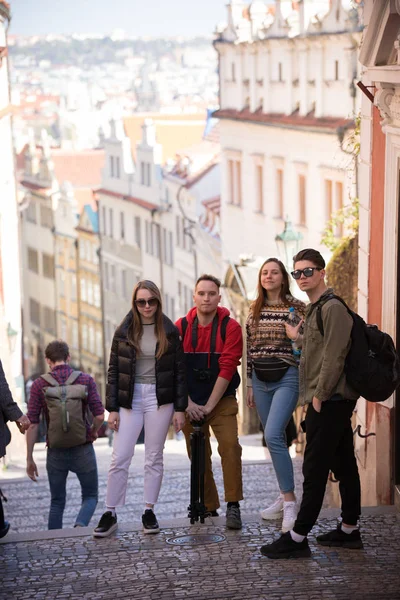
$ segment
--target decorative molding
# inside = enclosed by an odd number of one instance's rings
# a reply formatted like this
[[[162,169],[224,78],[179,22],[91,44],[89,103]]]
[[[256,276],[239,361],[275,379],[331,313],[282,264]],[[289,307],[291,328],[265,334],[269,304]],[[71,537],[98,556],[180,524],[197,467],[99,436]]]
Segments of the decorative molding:
[[[383,126],[391,123],[392,119],[391,108],[391,104],[395,94],[395,89],[392,87],[385,87],[384,85],[377,83],[377,91],[374,98],[374,103],[379,110],[382,118],[381,125]]]

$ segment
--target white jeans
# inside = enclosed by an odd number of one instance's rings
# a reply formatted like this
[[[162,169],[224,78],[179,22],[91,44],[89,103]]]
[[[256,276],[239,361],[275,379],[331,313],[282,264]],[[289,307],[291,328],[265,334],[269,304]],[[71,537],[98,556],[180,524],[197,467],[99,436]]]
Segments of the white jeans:
[[[120,408],[120,419],[119,430],[114,435],[112,459],[108,475],[106,505],[113,508],[124,505],[130,464],[134,454],[135,446],[144,424],[145,438],[144,495],[144,503],[153,504],[157,503],[163,476],[163,452],[165,442],[174,411],[173,403],[158,407],[154,384],[135,384],[131,409]]]

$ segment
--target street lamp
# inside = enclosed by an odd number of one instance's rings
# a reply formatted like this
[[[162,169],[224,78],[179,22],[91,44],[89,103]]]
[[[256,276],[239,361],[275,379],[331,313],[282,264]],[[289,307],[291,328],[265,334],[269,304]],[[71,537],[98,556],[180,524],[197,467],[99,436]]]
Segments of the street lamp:
[[[16,343],[18,334],[18,332],[12,328],[11,323],[8,323],[7,330],[7,337],[8,335],[10,354],[11,352],[12,355],[15,350]]]
[[[284,230],[282,233],[275,236],[275,240],[277,244],[278,252],[280,257],[284,257],[284,262],[287,267],[291,268],[291,264],[293,256],[299,251],[299,247],[300,243],[303,238],[302,233],[294,230],[292,224],[289,220],[285,220]]]

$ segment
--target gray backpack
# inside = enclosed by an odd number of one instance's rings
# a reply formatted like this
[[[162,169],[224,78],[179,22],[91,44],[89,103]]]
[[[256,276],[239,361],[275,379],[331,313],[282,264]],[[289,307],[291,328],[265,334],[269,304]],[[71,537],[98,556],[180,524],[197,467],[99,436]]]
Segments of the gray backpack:
[[[88,391],[86,385],[74,383],[81,374],[81,371],[73,371],[63,385],[59,384],[53,376],[49,374],[45,374],[41,376],[50,386],[43,389],[45,399],[49,415],[48,430],[48,444],[50,448],[69,448],[83,444],[87,441],[86,437],[86,418],[87,406],[86,402]]]

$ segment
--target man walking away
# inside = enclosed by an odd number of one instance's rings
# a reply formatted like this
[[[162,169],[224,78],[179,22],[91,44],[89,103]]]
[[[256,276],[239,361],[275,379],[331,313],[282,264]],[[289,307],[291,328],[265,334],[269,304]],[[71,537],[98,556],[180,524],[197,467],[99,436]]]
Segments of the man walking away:
[[[33,481],[37,481],[38,473],[37,467],[33,459],[33,449],[37,438],[40,416],[43,410],[47,426],[47,470],[51,495],[51,503],[48,522],[48,529],[61,529],[63,524],[63,516],[66,500],[66,482],[69,471],[76,473],[82,489],[82,504],[75,521],[75,527],[83,527],[88,525],[97,505],[98,497],[98,481],[97,464],[92,442],[97,438],[97,433],[104,421],[104,409],[99,396],[95,382],[90,375],[73,370],[68,363],[70,359],[68,346],[64,341],[56,340],[48,345],[45,351],[46,360],[51,372],[42,376],[33,382],[28,403],[28,415],[32,424],[27,433],[27,474]],[[88,409],[93,416],[93,422],[91,426],[87,419]]]
[[[191,422],[204,420],[203,430],[205,437],[205,504],[211,516],[218,516],[219,498],[212,471],[210,436],[209,426],[213,431],[218,443],[218,451],[221,457],[226,501],[227,501],[226,524],[229,529],[240,529],[242,526],[239,501],[243,499],[242,480],[241,448],[238,437],[236,390],[241,382],[237,369],[242,355],[243,345],[241,327],[235,320],[229,317],[229,311],[225,308],[218,306],[221,299],[220,292],[220,281],[212,275],[201,275],[196,283],[193,298],[195,305],[183,319],[179,319],[176,324],[182,336],[185,355],[189,396],[186,423],[183,429],[185,435],[188,453],[190,458],[190,435],[193,430]]]
[[[338,481],[342,504],[341,522],[336,529],[317,537],[317,542],[322,545],[354,549],[363,548],[358,525],[361,508],[361,493],[358,469],[354,449],[351,419],[358,395],[347,383],[344,371],[345,360],[351,345],[351,336],[353,320],[344,305],[338,300],[331,297],[333,290],[326,287],[325,280],[325,262],[318,250],[306,249],[299,252],[294,258],[294,270],[292,274],[302,291],[306,292],[310,301],[306,314],[300,366],[300,398],[303,404],[309,404],[305,420],[307,441],[303,465],[303,496],[300,510],[293,528],[273,543],[262,546],[261,553],[270,558],[293,558],[311,556],[307,536],[316,522],[322,506],[327,481],[330,469]],[[287,326],[287,334],[292,340],[297,338],[300,324],[295,327]],[[321,311],[324,333],[319,332],[317,312]]]

